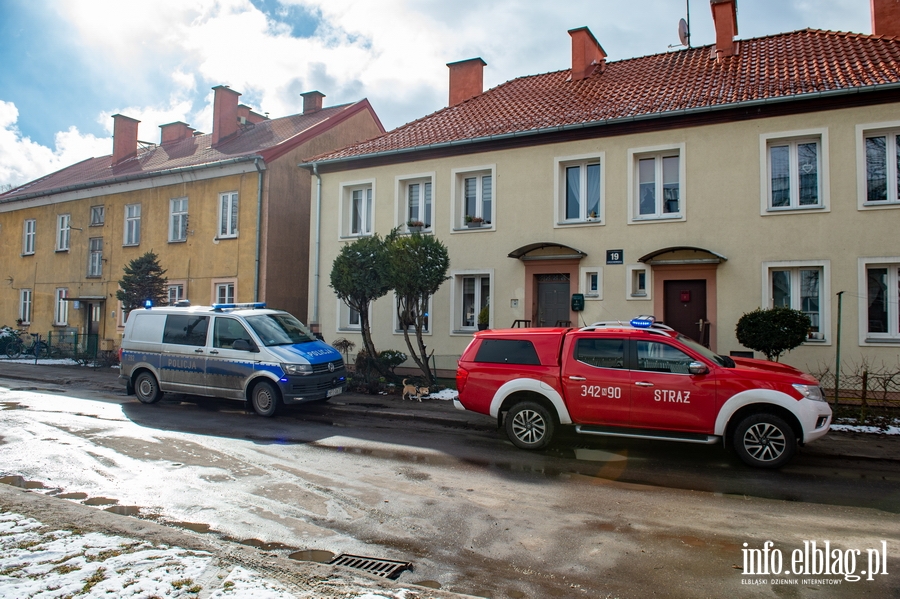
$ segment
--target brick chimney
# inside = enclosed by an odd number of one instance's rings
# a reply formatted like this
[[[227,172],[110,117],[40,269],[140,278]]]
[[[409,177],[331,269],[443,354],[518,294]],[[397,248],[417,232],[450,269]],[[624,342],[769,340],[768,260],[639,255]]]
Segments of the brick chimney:
[[[872,27],[872,32],[874,35],[885,36],[900,37],[900,0],[870,0]]]
[[[591,32],[586,26],[568,31],[572,41],[572,64],[571,81],[577,81],[587,78],[598,68],[601,72],[605,67],[605,60],[607,55]]]
[[[323,105],[323,99],[325,95],[318,91],[311,91],[300,94],[303,99],[303,114],[310,114],[321,110]]]
[[[164,145],[193,137],[194,129],[184,122],[175,122],[167,124],[160,125],[160,145]]]
[[[113,145],[113,152],[112,163],[117,164],[122,161],[136,156],[137,150],[137,138],[139,121],[135,119],[119,114],[115,114],[112,118],[114,119]]]
[[[241,104],[238,107],[238,118],[240,123],[250,123],[255,124],[267,120],[267,117],[252,111],[251,107]]]
[[[214,98],[213,115],[212,147],[214,147],[238,131],[238,99],[241,94],[232,90],[226,86],[221,85],[213,88],[215,94]]]
[[[449,81],[449,106],[454,106],[483,93],[483,69],[486,64],[480,57],[473,58],[446,64],[450,70]]]
[[[710,0],[712,12],[716,33],[715,55],[717,60],[730,56],[735,55],[737,50],[734,38],[738,34],[737,19],[737,0]]]

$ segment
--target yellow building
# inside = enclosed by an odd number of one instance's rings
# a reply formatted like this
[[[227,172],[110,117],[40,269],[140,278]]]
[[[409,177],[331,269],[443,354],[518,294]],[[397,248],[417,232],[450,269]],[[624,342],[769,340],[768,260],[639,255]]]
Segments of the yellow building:
[[[102,349],[113,350],[124,326],[122,309],[115,297],[125,264],[153,250],[167,273],[169,302],[184,299],[197,303],[262,301],[306,318],[307,297],[310,199],[310,174],[298,176],[296,164],[304,158],[376,136],[385,130],[367,100],[324,108],[320,92],[304,93],[303,113],[271,120],[238,103],[239,93],[220,85],[215,90],[212,133],[202,134],[179,122],[161,126],[159,144],[138,141],[138,121],[122,115],[114,115],[113,155],[86,160],[0,195],[0,324],[18,325],[39,334],[70,332],[98,334]]]
[[[900,198],[900,27],[898,2],[875,0],[875,36],[808,30],[737,41],[736,1],[711,0],[716,44],[612,62],[587,28],[571,30],[572,65],[562,71],[518,78],[483,92],[483,61],[479,58],[450,64],[450,106],[376,138],[311,159],[304,166],[321,177],[321,215],[320,266],[326,274],[341,247],[359,237],[422,221],[425,233],[438,237],[450,250],[450,279],[432,299],[426,343],[439,369],[449,374],[477,327],[477,315],[487,305],[490,327],[578,325],[650,314],[723,354],[748,351],[736,339],[735,326],[741,315],[760,307],[787,306],[807,312],[812,323],[807,342],[783,359],[808,370],[835,363],[839,300],[844,359],[896,363],[900,341],[898,305]],[[330,287],[311,281],[312,320],[326,333],[359,340],[359,316],[336,299]],[[372,306],[373,338],[378,349],[405,349],[390,294]],[[572,308],[576,293],[584,297],[583,312]]]

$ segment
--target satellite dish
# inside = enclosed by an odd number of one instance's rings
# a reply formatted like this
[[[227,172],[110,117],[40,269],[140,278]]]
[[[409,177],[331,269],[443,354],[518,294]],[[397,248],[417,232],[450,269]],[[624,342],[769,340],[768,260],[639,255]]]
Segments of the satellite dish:
[[[683,18],[679,20],[678,29],[678,34],[681,44],[685,46],[690,47],[690,34],[686,20]]]

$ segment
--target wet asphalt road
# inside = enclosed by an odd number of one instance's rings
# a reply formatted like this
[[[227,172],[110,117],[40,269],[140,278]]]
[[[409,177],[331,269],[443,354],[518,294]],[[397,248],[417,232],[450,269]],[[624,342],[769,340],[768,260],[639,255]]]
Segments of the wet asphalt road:
[[[84,399],[58,403],[22,391],[2,394],[0,457],[4,474],[21,476],[62,493],[84,492],[86,501],[107,496],[140,515],[236,539],[251,538],[284,545],[283,553],[304,549],[352,553],[413,561],[416,570],[402,574],[401,581],[438,583],[447,590],[489,597],[797,596],[900,597],[900,573],[855,583],[748,586],[741,572],[743,542],[755,548],[768,539],[788,552],[810,539],[866,549],[885,539],[894,560],[900,553],[900,461],[847,459],[802,453],[791,465],[777,472],[750,470],[722,448],[671,443],[589,438],[565,433],[549,451],[532,453],[516,450],[487,419],[476,426],[406,420],[378,414],[383,403],[373,403],[364,416],[346,412],[340,401],[288,410],[276,419],[262,419],[231,402],[172,396],[151,407],[112,392],[69,392]],[[171,485],[160,484],[159,476],[171,477]]]

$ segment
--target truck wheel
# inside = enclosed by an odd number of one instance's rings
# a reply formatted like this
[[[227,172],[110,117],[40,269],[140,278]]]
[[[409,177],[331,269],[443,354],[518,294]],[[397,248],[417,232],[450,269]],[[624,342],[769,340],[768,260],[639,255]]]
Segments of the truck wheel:
[[[136,396],[142,403],[151,404],[158,402],[162,397],[163,393],[160,389],[157,379],[152,373],[145,371],[137,375],[134,384],[134,391]]]
[[[531,450],[544,448],[550,443],[555,431],[555,423],[549,411],[537,402],[523,401],[514,405],[506,415],[505,424],[506,433],[511,442],[519,448]]]
[[[261,381],[255,385],[252,391],[251,400],[254,409],[259,416],[269,417],[274,416],[278,410],[279,402],[279,395],[277,389],[270,383],[266,381]]]
[[[772,414],[762,413],[757,413],[744,418],[737,426],[733,439],[733,446],[741,460],[750,466],[764,468],[779,468],[792,459],[796,452],[797,443],[794,431],[784,420]]]

